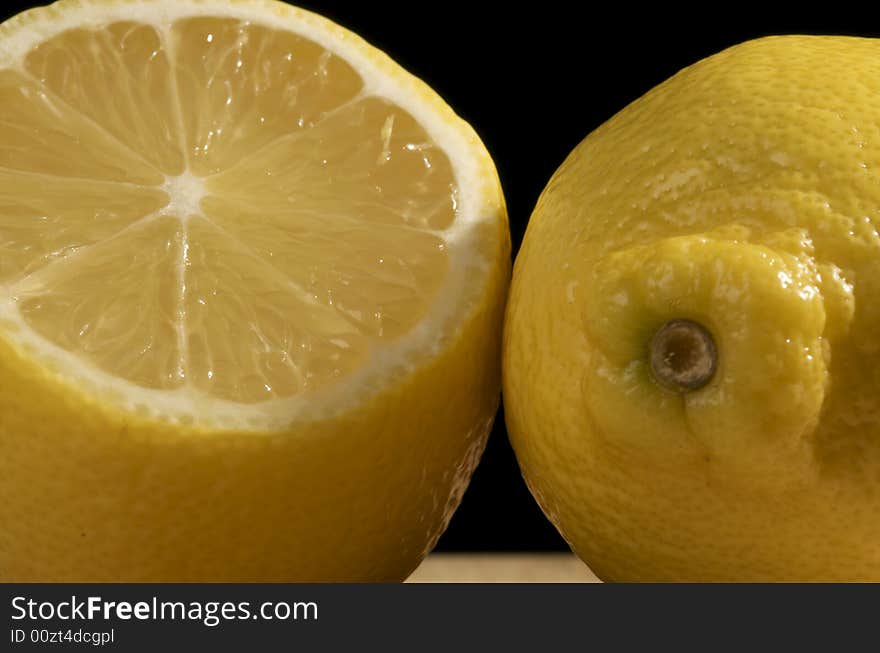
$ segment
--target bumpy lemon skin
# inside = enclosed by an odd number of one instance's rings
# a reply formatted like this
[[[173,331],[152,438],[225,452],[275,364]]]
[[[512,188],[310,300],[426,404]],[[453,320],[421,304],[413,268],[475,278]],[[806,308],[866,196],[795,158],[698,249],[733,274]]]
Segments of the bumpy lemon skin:
[[[403,378],[397,386],[339,418],[300,424],[283,432],[211,432],[144,419],[113,409],[59,382],[25,356],[0,343],[0,580],[12,582],[152,582],[399,581],[406,578],[435,544],[457,506],[482,453],[498,406],[500,393],[500,335],[509,269],[509,247],[505,220],[497,220],[498,253],[486,290],[486,302],[468,318],[439,357]]]
[[[503,387],[507,428],[523,474],[537,501],[578,555],[605,581],[879,581],[880,575],[880,325],[880,183],[880,40],[789,36],[749,41],[687,68],[619,113],[585,139],[550,180],[536,207],[515,264],[503,337]],[[708,387],[682,397],[658,387],[646,372],[649,337],[666,319],[690,318],[705,324],[719,342],[719,369]]]

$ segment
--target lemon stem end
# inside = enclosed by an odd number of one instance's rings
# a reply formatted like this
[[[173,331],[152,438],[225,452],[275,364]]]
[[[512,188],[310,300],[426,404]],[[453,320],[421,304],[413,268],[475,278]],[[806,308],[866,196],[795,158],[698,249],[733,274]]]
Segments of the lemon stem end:
[[[699,323],[684,319],[676,319],[665,323],[653,336],[649,345],[650,363],[652,372],[656,380],[664,387],[682,393],[698,390],[710,382],[717,368],[718,356],[714,340],[709,331]]]

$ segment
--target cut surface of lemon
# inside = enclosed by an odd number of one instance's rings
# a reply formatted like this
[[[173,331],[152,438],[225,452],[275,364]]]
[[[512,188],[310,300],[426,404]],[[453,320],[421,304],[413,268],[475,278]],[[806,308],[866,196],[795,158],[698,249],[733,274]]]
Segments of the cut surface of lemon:
[[[433,348],[476,299],[488,262],[480,251],[481,228],[492,217],[489,166],[478,144],[412,79],[387,74],[387,63],[319,18],[284,6],[263,3],[77,2],[12,22],[0,34],[0,231],[3,334],[27,347],[61,374],[135,407],[179,419],[228,423],[244,419],[280,421],[296,413],[331,409],[382,381],[374,377]]]
[[[124,430],[115,454],[131,473],[173,475],[160,459],[171,441],[217,434],[238,453],[230,464],[232,490],[260,473],[247,436],[337,439],[311,463],[314,474],[347,473],[320,467],[336,459],[361,457],[363,479],[385,474],[386,506],[394,483],[429,489],[430,509],[413,505],[402,512],[422,516],[417,556],[441,531],[483,444],[498,398],[498,333],[509,265],[509,244],[503,198],[491,158],[473,131],[430,89],[355,35],[314,14],[272,1],[66,0],[24,13],[0,26],[0,373],[0,408],[16,412],[0,436],[39,488],[41,473],[64,479],[64,471],[33,467],[44,448],[95,442]],[[268,577],[264,567],[218,573],[220,562],[194,572],[183,552],[156,574],[132,572],[138,578]],[[440,456],[428,465],[417,454],[412,465],[422,477],[387,475],[387,465],[407,466],[404,449]],[[18,497],[0,520],[25,506],[17,487],[26,477],[11,473],[0,489]],[[117,497],[110,492],[106,517],[119,514],[141,495]],[[0,563],[24,542],[40,538],[36,527],[14,545],[0,539]],[[382,465],[370,469],[360,447],[385,446]],[[358,577],[363,567],[340,565],[336,571],[298,575]],[[88,504],[79,523],[96,524],[102,512]],[[188,488],[194,504],[224,495]],[[98,472],[86,480],[91,492],[112,481]],[[290,538],[265,536],[259,546],[291,545]],[[472,393],[459,404],[449,396],[454,384]],[[84,565],[78,578],[109,577]],[[369,442],[379,428],[389,431],[388,442]],[[455,419],[434,414],[446,405],[460,413]],[[48,425],[40,435],[31,434],[33,418]],[[434,387],[436,405],[418,401]],[[275,576],[299,574],[279,563]],[[157,537],[169,525],[154,518]],[[37,565],[18,577],[40,577]],[[340,442],[359,433],[365,442]],[[415,567],[413,555],[399,569]],[[287,514],[277,505],[272,520]]]

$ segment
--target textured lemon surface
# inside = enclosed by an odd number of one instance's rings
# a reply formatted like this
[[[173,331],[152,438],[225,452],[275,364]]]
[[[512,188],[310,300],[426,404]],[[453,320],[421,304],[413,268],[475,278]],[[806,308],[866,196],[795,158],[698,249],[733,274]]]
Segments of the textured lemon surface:
[[[539,200],[515,266],[504,337],[505,417],[522,471],[542,507],[576,551],[601,578],[619,580],[880,580],[880,234],[880,42],[870,39],[786,36],[746,42],[691,66],[636,101],[588,136],[557,171]],[[661,325],[676,319],[692,320],[709,329],[718,349],[718,368],[708,386],[680,394],[658,384],[651,371],[648,344]]]
[[[308,12],[275,2],[137,0],[117,2],[67,0],[17,16],[0,27],[0,580],[400,580],[415,568],[445,527],[481,454],[499,398],[500,328],[509,267],[509,245],[503,199],[492,161],[476,135],[428,88],[352,33]]]

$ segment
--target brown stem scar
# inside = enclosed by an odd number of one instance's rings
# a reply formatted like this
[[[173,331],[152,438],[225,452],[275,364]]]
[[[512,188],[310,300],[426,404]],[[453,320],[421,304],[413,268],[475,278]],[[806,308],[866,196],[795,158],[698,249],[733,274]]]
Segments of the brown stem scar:
[[[694,391],[703,387],[711,381],[717,368],[718,356],[715,343],[709,331],[699,323],[684,319],[676,319],[666,323],[653,335],[649,346],[651,371],[658,382],[665,387],[681,393]]]

